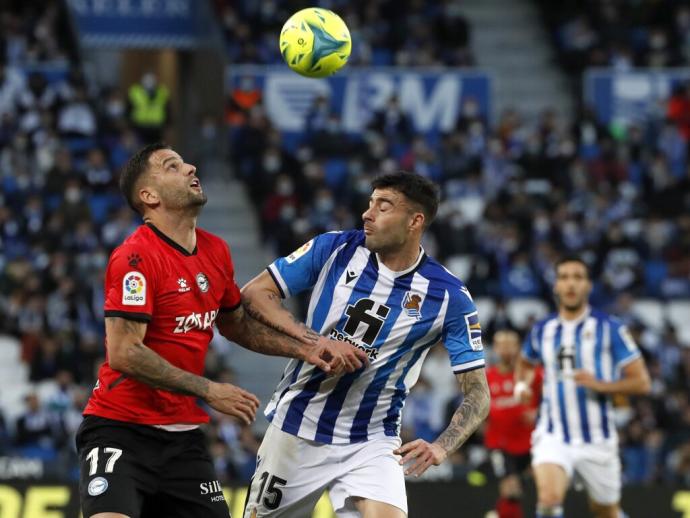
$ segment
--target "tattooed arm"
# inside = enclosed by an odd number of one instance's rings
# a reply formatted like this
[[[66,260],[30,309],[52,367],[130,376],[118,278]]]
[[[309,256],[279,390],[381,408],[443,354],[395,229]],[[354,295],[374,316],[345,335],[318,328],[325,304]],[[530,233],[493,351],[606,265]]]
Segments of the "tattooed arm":
[[[302,349],[309,351],[316,351],[319,357],[326,361],[333,372],[338,373],[342,371],[352,372],[360,368],[368,363],[368,357],[363,351],[343,342],[334,341],[322,336],[297,319],[286,309],[282,306],[280,290],[268,272],[264,271],[242,288],[242,303],[246,314],[257,323],[261,324],[284,340],[292,339],[302,344]],[[262,340],[270,336],[264,330]],[[256,349],[252,349],[261,352],[272,353]]]
[[[458,449],[472,434],[486,418],[489,411],[490,395],[484,367],[456,375],[463,393],[463,400],[461,405],[454,414],[449,425],[433,443],[419,439],[405,444],[393,452],[403,456],[399,464],[406,464],[413,461],[405,470],[405,474],[418,476],[425,472],[431,465],[438,465],[446,459],[448,455]]]
[[[216,383],[206,378],[176,367],[144,344],[147,324],[118,317],[106,317],[106,335],[109,366],[125,375],[155,388],[186,395],[195,396],[204,400],[212,407],[219,411],[239,418],[248,424],[253,421],[259,402],[254,395],[238,387],[224,383]]]
[[[279,332],[287,335],[307,345],[315,345],[321,337],[318,333],[298,320],[286,309],[281,305],[281,293],[268,271],[264,270],[242,288],[242,301],[246,311],[255,319]]]
[[[328,362],[321,357],[322,353],[316,342],[307,345],[264,324],[250,315],[243,306],[240,306],[232,312],[221,312],[216,321],[218,329],[223,336],[248,349],[258,353],[275,356],[282,356],[299,359],[315,365],[328,373],[331,368]]]

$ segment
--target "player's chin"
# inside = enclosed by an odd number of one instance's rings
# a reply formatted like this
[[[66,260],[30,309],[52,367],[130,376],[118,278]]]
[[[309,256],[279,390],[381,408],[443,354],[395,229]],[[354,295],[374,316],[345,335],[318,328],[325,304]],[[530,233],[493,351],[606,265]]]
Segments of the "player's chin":
[[[208,200],[208,199],[207,195],[203,192],[198,192],[200,193],[194,193],[190,198],[190,204],[193,206],[202,206],[206,204]]]
[[[370,252],[375,253],[379,252],[381,245],[375,237],[371,235],[365,235],[365,246]]]

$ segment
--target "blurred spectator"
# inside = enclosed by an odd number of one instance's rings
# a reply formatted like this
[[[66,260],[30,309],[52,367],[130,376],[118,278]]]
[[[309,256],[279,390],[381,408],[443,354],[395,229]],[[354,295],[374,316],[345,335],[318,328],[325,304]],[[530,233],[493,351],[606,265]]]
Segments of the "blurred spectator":
[[[139,83],[136,83],[129,87],[128,98],[129,105],[128,109],[129,117],[134,129],[138,132],[140,140],[144,143],[151,143],[161,141],[165,130],[170,122],[170,95],[166,86],[159,83],[156,75],[152,72],[147,72],[142,77]]]
[[[54,458],[57,452],[56,448],[60,443],[61,430],[49,413],[42,406],[36,393],[30,393],[25,397],[26,411],[17,420],[15,434],[15,444],[25,456],[41,458],[47,460]]]

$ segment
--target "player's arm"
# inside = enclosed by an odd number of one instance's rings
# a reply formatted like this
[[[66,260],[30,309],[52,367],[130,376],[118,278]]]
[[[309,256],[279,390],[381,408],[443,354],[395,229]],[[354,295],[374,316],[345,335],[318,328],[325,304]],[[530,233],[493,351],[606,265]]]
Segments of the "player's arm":
[[[531,388],[533,384],[536,370],[536,365],[524,356],[520,356],[516,365],[514,376],[514,397],[524,403],[531,401],[533,395]]]
[[[574,379],[577,384],[603,394],[645,395],[649,393],[651,389],[651,380],[647,369],[643,359],[638,357],[624,366],[621,371],[621,378],[614,381],[606,381],[597,379],[592,373],[582,370],[575,371]]]
[[[346,343],[328,339],[301,322],[282,305],[280,291],[276,283],[266,269],[242,288],[242,302],[245,312],[255,320],[277,332],[281,335],[286,335],[299,342],[308,351],[317,351],[322,358],[329,362],[332,368],[337,371],[343,369],[348,372],[352,372],[360,368],[368,363],[368,358],[364,352]]]
[[[228,339],[248,349],[261,354],[294,358],[308,362],[327,372],[331,370],[328,359],[314,342],[307,345],[266,325],[254,318],[246,311],[244,306],[240,305],[237,309],[220,313],[216,321],[219,332]]]
[[[239,418],[249,425],[254,419],[259,402],[256,396],[238,387],[224,383],[218,383],[176,367],[143,343],[147,328],[146,323],[119,317],[106,317],[105,321],[109,363],[111,368],[150,386],[160,389],[201,398],[216,410]]]
[[[425,472],[431,465],[438,465],[445,460],[447,456],[459,448],[475,431],[488,415],[490,404],[490,393],[484,368],[479,368],[467,372],[463,372],[456,375],[463,394],[463,400],[460,406],[454,413],[450,424],[432,444],[420,439],[405,444],[394,452],[403,456],[399,463],[404,464],[412,462],[405,471],[406,475],[418,476]]]

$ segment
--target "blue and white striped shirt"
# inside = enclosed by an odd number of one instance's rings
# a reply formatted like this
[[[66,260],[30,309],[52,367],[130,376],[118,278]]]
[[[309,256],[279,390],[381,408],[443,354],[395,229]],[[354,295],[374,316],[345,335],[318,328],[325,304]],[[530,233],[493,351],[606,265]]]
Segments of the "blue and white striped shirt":
[[[288,433],[317,442],[342,444],[365,441],[377,436],[397,436],[404,401],[410,389],[417,381],[423,360],[431,346],[442,340],[449,353],[453,372],[460,373],[484,366],[481,331],[475,306],[466,287],[444,267],[421,251],[417,262],[404,272],[394,272],[381,263],[364,245],[365,236],[362,230],[321,234],[288,256],[275,261],[268,269],[285,298],[313,287],[306,324],[322,335],[348,342],[365,351],[371,360],[369,366],[352,373],[330,378],[311,365],[292,359],[288,365],[264,413],[272,423]]]
[[[610,398],[604,395],[577,385],[573,378],[574,369],[582,369],[595,375],[598,380],[612,381],[620,378],[620,372],[623,367],[640,356],[638,348],[625,326],[616,319],[602,312],[588,309],[582,317],[572,321],[561,320],[557,315],[552,315],[537,323],[526,337],[523,347],[523,357],[534,363],[541,362],[544,366],[544,378],[540,411],[535,433],[546,433],[555,435],[566,443],[577,445],[587,443],[617,442],[617,437]]]

